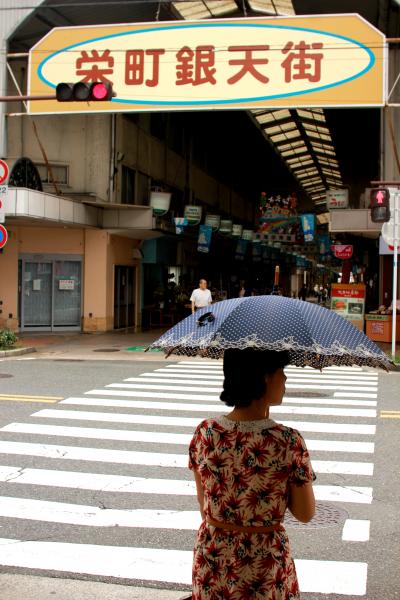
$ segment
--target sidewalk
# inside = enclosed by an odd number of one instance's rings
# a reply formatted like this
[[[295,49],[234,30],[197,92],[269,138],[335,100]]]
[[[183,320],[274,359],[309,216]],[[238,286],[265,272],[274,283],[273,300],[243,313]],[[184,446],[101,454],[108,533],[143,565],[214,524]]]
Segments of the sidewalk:
[[[33,598],[43,600],[97,600],[101,598],[108,600],[178,600],[186,595],[185,592],[142,587],[142,588],[116,584],[91,581],[46,577],[15,574],[0,574],[1,600],[20,600],[24,598]]]
[[[30,357],[45,359],[88,360],[146,360],[151,361],[164,359],[165,355],[161,352],[144,352],[144,349],[162,334],[164,330],[154,330],[136,333],[129,331],[110,332],[97,334],[86,334],[78,332],[70,332],[57,334],[45,333],[41,334],[23,333],[19,334],[18,347],[35,347],[36,353]],[[134,351],[127,349],[135,347],[139,349]],[[170,360],[177,360],[176,357]]]

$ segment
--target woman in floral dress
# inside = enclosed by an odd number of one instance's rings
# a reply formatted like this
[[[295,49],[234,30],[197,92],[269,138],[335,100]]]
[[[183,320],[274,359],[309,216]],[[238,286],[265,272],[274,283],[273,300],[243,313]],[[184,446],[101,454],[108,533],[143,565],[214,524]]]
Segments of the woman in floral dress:
[[[193,600],[300,600],[298,583],[287,534],[282,524],[286,508],[301,522],[308,522],[315,514],[315,501],[311,483],[315,479],[305,442],[297,430],[278,424],[269,418],[269,406],[280,404],[284,395],[286,377],[282,368],[288,363],[287,352],[266,352],[250,349],[246,350],[226,350],[224,358],[224,388],[220,399],[234,409],[225,416],[207,419],[200,423],[195,432],[189,448],[189,466],[194,472],[200,509],[203,519],[195,542],[193,569]]]

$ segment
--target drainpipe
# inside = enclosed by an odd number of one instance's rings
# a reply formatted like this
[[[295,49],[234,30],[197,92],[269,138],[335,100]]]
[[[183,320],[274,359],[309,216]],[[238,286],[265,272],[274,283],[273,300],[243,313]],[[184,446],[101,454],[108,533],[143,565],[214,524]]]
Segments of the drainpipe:
[[[6,41],[0,37],[0,95],[2,96],[6,95],[7,89],[7,71],[6,67],[7,45]],[[3,102],[0,102],[0,158],[7,158],[7,142],[6,111],[7,104]]]
[[[108,198],[110,203],[114,202],[115,198],[115,164],[116,166],[115,157],[116,135],[116,115],[114,112],[111,116],[110,125],[110,136],[111,140],[110,157],[110,164],[109,183]]]

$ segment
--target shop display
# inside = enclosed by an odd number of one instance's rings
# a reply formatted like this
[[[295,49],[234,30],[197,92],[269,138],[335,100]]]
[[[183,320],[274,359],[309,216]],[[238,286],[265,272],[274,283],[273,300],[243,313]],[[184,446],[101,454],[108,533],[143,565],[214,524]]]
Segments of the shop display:
[[[364,284],[344,284],[334,283],[331,287],[331,309],[350,321],[356,326],[362,330],[364,327],[365,298],[366,288]]]

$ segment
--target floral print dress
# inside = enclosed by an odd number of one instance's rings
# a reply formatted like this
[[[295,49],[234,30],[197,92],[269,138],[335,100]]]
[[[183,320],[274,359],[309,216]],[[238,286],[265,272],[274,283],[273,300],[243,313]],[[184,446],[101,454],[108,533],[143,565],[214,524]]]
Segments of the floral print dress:
[[[282,521],[287,507],[290,484],[302,485],[315,479],[306,445],[300,433],[296,430],[279,424],[270,419],[236,422],[223,416],[204,420],[196,429],[189,448],[189,467],[200,474],[204,495],[204,514],[214,520],[245,526],[270,526]],[[297,578],[286,531],[282,528],[266,533],[251,533],[218,529],[203,521],[198,532],[194,550],[193,575],[193,600],[296,600],[300,598]]]

